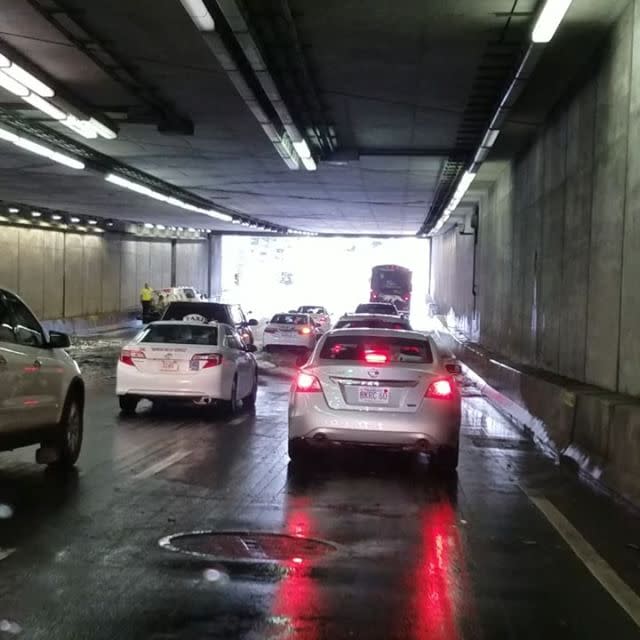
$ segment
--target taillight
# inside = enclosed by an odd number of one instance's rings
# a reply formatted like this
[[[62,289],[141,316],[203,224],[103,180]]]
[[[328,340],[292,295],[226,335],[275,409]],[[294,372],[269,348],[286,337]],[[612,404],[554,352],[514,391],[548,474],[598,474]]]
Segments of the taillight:
[[[410,297],[410,295],[405,295],[404,297],[403,295],[403,300],[405,301],[409,301]]]
[[[301,335],[308,335],[311,333],[311,329],[310,328],[305,326],[298,330],[298,333]]]
[[[133,359],[142,359],[146,358],[145,353],[141,350],[122,349],[120,356],[120,362],[127,365],[131,366],[135,366]]]
[[[439,379],[432,382],[427,389],[424,397],[435,399],[452,399],[454,395],[454,389],[453,382],[448,379]]]
[[[273,334],[277,332],[277,328],[267,327],[264,329],[264,333]]]
[[[375,301],[378,299],[378,295],[375,291],[371,291],[370,298],[371,301]]]
[[[317,378],[310,374],[303,372],[298,372],[296,379],[296,392],[320,392],[321,390],[320,384]]]
[[[203,363],[202,369],[210,368],[221,365],[223,359],[222,355],[218,354],[209,354],[206,353],[202,354],[195,354],[191,359],[191,363]]]
[[[386,353],[375,351],[365,351],[364,357],[366,362],[372,364],[386,364],[388,360],[388,357]]]

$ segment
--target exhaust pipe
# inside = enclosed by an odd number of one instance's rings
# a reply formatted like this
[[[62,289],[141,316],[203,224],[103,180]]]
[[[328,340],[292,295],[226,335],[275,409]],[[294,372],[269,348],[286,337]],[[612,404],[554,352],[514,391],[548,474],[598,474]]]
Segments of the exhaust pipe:
[[[203,396],[203,397],[196,399],[193,400],[193,403],[199,406],[206,406],[211,404],[212,400],[211,398],[207,396]]]

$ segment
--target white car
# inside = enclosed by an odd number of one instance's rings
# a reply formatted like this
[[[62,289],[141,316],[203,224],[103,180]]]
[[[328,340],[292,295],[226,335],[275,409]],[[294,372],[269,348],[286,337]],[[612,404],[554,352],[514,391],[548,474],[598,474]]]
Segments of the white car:
[[[281,313],[275,315],[265,327],[263,335],[263,350],[269,351],[276,347],[302,348],[310,351],[315,345],[320,334],[319,328],[311,318],[309,314],[297,313]]]
[[[297,313],[305,313],[310,315],[312,319],[318,326],[321,332],[327,332],[331,327],[331,319],[329,314],[325,308],[321,306],[305,305],[298,307]]]
[[[255,405],[258,384],[257,369],[253,345],[245,345],[234,328],[223,323],[207,322],[195,316],[184,321],[161,321],[150,323],[128,344],[123,348],[117,366],[116,392],[121,410],[124,414],[134,414],[140,399],[159,400],[181,400],[207,406],[213,402],[224,404],[229,413],[236,413],[241,403],[246,407]]]
[[[386,329],[336,329],[324,335],[307,363],[301,368],[291,387],[288,418],[289,438],[289,455],[292,461],[309,456],[314,448],[331,445],[367,445],[428,453],[437,466],[450,471],[457,468],[461,411],[460,394],[455,380],[432,339],[418,332]]]
[[[345,314],[334,324],[334,329],[349,328],[374,328],[404,330],[412,330],[409,320],[398,315],[394,316],[383,314],[351,313]]]
[[[79,455],[82,443],[85,388],[78,366],[64,349],[70,346],[68,335],[45,330],[20,298],[8,290],[0,289],[0,389],[0,451],[41,443],[41,447],[36,453],[36,460],[41,463],[66,467],[73,467]]]

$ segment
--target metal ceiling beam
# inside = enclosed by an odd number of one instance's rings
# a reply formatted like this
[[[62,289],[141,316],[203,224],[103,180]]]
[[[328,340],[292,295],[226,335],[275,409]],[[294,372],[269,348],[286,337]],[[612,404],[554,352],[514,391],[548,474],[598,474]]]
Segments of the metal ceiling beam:
[[[176,133],[184,135],[193,135],[194,127],[192,120],[180,113],[172,103],[163,97],[155,87],[142,78],[135,66],[126,61],[107,40],[96,34],[87,24],[84,18],[86,11],[71,7],[62,0],[27,0],[29,4],[69,41],[115,82],[125,87],[127,91],[149,107],[156,115],[156,123],[159,131],[163,133]]]

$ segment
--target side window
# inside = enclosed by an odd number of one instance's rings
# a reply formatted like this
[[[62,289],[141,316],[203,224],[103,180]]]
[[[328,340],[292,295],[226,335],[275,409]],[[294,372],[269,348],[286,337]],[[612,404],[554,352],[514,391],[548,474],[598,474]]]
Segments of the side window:
[[[13,329],[13,321],[10,315],[8,306],[5,299],[4,294],[0,293],[0,342],[6,342],[15,343],[15,337]]]
[[[230,313],[233,323],[237,325],[246,322],[244,315],[241,309],[238,305],[232,305],[230,308]]]
[[[26,306],[14,296],[5,292],[5,299],[12,321],[14,332],[16,342],[25,346],[38,347],[42,347],[45,342],[41,327],[36,319]]]
[[[225,329],[225,346],[232,349],[243,350],[242,342],[235,332],[231,328],[227,326]]]

